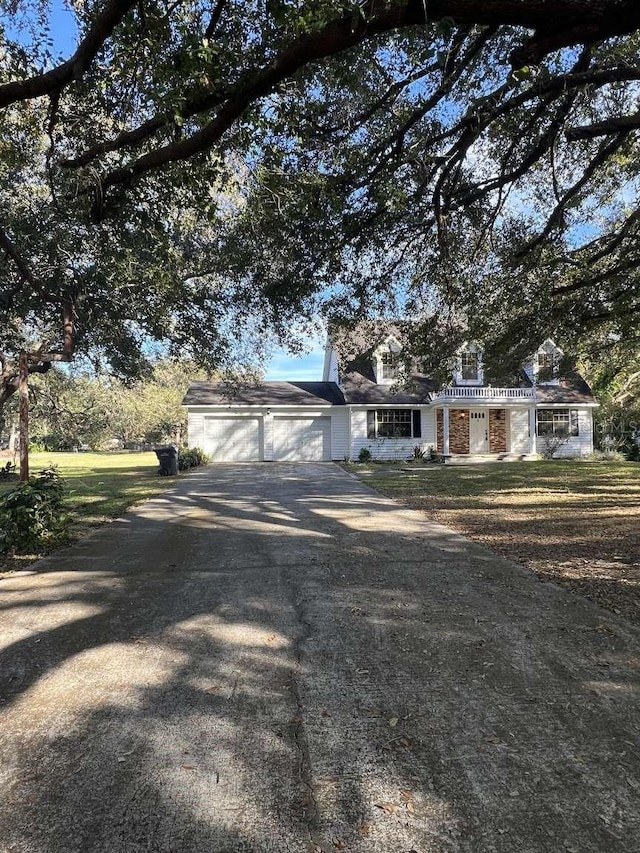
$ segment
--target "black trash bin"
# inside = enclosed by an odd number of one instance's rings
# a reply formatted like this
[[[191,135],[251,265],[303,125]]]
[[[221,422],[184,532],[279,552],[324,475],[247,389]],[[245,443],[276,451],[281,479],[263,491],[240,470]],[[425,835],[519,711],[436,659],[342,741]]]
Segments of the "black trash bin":
[[[160,465],[158,472],[159,476],[172,476],[178,474],[178,450],[174,445],[159,447],[154,449]]]

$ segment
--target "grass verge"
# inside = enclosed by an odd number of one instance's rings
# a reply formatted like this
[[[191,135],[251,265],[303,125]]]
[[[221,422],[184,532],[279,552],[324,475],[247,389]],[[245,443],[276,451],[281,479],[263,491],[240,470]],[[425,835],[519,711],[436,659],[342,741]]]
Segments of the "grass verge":
[[[554,581],[640,624],[640,465],[633,463],[566,461],[497,463],[456,466],[435,465],[418,468],[378,465],[351,465],[347,467],[381,493],[398,500],[491,549],[532,569],[541,579]]]
[[[52,464],[57,466],[65,481],[66,489],[63,508],[73,516],[70,531],[71,538],[77,538],[92,528],[120,515],[129,507],[154,496],[165,490],[173,482],[173,478],[162,478],[157,476],[158,461],[153,452],[141,453],[43,453],[30,455],[30,471],[35,472]],[[0,572],[11,571],[24,567],[35,560],[38,555],[0,556]],[[15,483],[0,483],[0,491],[12,488]]]

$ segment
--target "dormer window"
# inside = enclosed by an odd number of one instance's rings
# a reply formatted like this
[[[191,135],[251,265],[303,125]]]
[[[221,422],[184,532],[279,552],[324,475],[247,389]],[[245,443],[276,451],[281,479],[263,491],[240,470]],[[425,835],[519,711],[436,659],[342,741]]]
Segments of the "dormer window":
[[[482,354],[478,346],[474,343],[465,343],[462,348],[458,351],[455,368],[453,371],[453,377],[455,385],[482,385],[483,379],[483,373]]]
[[[400,343],[393,335],[389,335],[373,352],[372,357],[372,365],[376,378],[376,382],[380,384],[391,385],[398,381],[401,374],[401,362],[400,355],[402,351],[402,347]]]
[[[535,383],[550,384],[558,384],[559,380],[559,369],[561,361],[563,357],[563,351],[548,337],[531,358],[529,364],[525,367],[525,371],[530,379]]]
[[[478,373],[479,361],[477,352],[463,351],[461,355],[461,374],[463,380],[472,381],[478,381]]]
[[[537,356],[537,374],[538,382],[544,383],[553,380],[556,374],[556,363],[553,353],[539,352]]]
[[[388,382],[393,382],[397,377],[397,359],[395,354],[390,351],[380,353],[381,380]]]

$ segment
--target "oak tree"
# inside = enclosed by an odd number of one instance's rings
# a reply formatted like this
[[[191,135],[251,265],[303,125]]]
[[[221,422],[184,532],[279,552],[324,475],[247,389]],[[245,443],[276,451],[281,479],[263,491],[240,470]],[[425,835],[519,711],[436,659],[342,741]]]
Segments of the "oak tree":
[[[471,331],[483,335],[510,330],[502,348],[522,347],[535,323],[537,335],[559,328],[588,342],[596,326],[621,341],[636,334],[640,300],[637,186],[640,5],[634,0],[484,0],[270,0],[266,4],[233,0],[104,0],[75,3],[79,40],[74,54],[57,60],[40,37],[48,3],[4,2],[1,7],[37,22],[34,40],[5,28],[0,46],[1,151],[0,242],[7,349],[18,336],[51,333],[64,299],[74,303],[77,344],[131,373],[150,339],[159,341],[176,353],[222,363],[248,357],[240,342],[271,332],[287,340],[297,318],[312,316],[321,306],[343,319],[380,309],[409,310],[449,323],[443,341]],[[15,377],[5,368],[5,387],[10,390]]]

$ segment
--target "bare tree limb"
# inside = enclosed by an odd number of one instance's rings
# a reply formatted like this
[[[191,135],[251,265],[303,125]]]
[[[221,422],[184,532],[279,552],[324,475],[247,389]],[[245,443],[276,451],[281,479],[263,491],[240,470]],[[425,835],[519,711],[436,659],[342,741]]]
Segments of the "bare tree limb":
[[[545,227],[535,239],[529,242],[517,253],[517,257],[522,257],[542,244],[559,224],[569,202],[586,186],[597,170],[601,166],[625,143],[626,134],[618,134],[614,139],[602,144],[597,152],[583,172],[579,180],[574,183],[564,194],[547,220]]]
[[[627,133],[640,129],[640,110],[632,115],[620,117],[615,117],[602,122],[596,123],[591,125],[569,128],[565,134],[568,141],[573,141],[593,139],[601,136],[617,134],[622,132]]]
[[[217,0],[216,6],[214,8],[205,32],[205,38],[210,40],[214,36],[223,11],[228,0]]]

